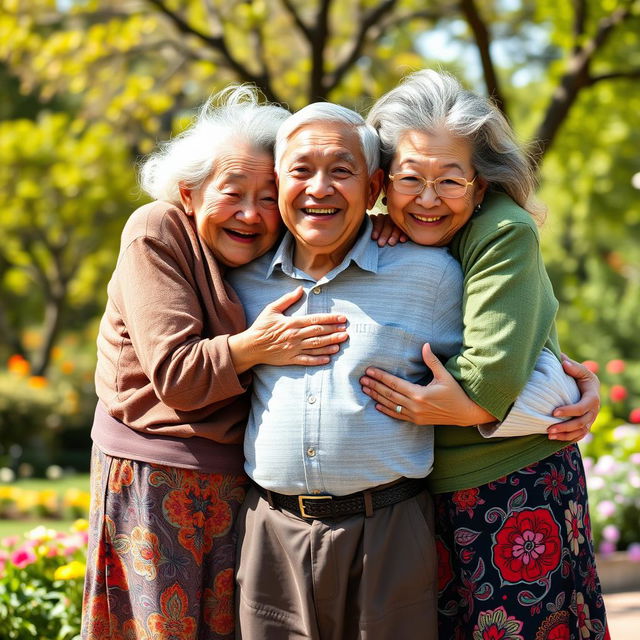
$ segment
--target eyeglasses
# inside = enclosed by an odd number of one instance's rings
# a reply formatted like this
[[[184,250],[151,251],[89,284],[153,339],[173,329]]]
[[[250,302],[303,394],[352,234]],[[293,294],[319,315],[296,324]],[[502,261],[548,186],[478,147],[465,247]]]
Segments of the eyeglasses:
[[[400,193],[408,195],[420,195],[428,186],[432,186],[437,196],[444,198],[460,198],[466,195],[468,187],[474,183],[478,174],[475,175],[472,181],[468,181],[464,178],[460,177],[449,177],[447,176],[439,177],[434,180],[428,180],[418,175],[406,173],[388,174],[393,183],[394,189]]]

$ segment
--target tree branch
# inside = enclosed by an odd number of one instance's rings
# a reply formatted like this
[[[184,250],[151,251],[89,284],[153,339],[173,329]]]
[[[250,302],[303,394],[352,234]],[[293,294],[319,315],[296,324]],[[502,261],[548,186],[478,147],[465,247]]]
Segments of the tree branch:
[[[580,38],[584,35],[587,15],[587,5],[586,0],[573,0],[574,12],[573,30],[574,42],[573,50],[574,54],[578,52],[580,47]]]
[[[483,72],[484,79],[488,94],[505,116],[507,116],[506,105],[506,101],[500,85],[490,51],[490,36],[488,28],[480,14],[474,0],[460,0],[460,7],[473,34],[480,56]]]
[[[391,12],[397,3],[397,0],[385,0],[372,9],[366,14],[361,22],[359,31],[353,41],[353,45],[350,52],[341,63],[334,71],[325,86],[327,94],[340,83],[343,78],[362,54],[365,42],[369,33],[374,26],[379,25],[382,19]]]
[[[260,88],[268,100],[274,102],[279,102],[281,101],[275,93],[265,77],[253,74],[249,69],[233,56],[227,46],[226,42],[222,36],[211,36],[204,33],[189,24],[180,16],[167,7],[162,0],[146,0],[153,5],[171,21],[175,27],[181,33],[194,36],[200,40],[209,47],[219,53],[227,65],[238,77],[242,81],[254,84]]]
[[[640,78],[640,69],[633,69],[625,71],[618,71],[589,76],[589,84],[593,85],[599,82],[604,81],[616,79],[633,79]]]
[[[311,44],[313,37],[312,32],[308,25],[306,25],[291,2],[290,0],[281,0],[283,6],[292,18],[294,22],[299,29],[310,44]]]
[[[609,15],[600,20],[593,38],[573,52],[567,64],[567,70],[560,80],[559,84],[553,94],[543,119],[537,130],[534,139],[536,143],[536,151],[532,158],[534,165],[538,167],[545,154],[551,146],[561,126],[582,89],[593,84],[593,79],[590,75],[590,66],[596,54],[604,45],[615,29],[633,16],[630,5],[615,10]]]

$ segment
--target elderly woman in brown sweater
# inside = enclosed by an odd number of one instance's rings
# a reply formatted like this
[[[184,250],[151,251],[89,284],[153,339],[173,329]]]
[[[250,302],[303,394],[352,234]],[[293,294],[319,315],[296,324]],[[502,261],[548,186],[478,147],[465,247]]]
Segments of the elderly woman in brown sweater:
[[[279,124],[291,114],[277,106],[260,106],[252,89],[232,88],[205,104],[192,127],[150,156],[141,169],[141,186],[156,200],[133,213],[123,231],[119,258],[108,288],[108,303],[99,330],[96,387],[99,399],[92,431],[92,503],[88,563],[83,611],[82,638],[172,638],[210,640],[233,636],[234,541],[233,524],[245,490],[242,443],[248,408],[249,369],[256,364],[325,365],[346,337],[344,317],[330,314],[291,318],[282,313],[303,294],[300,288],[269,305],[248,329],[239,299],[223,278],[226,268],[242,265],[267,252],[281,233],[271,151]]]

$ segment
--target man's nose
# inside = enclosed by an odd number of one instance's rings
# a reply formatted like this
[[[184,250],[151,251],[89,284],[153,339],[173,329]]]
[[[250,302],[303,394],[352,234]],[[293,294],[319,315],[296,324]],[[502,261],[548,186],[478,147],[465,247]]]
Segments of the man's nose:
[[[320,198],[327,196],[333,192],[333,186],[330,178],[326,173],[318,171],[309,180],[307,184],[306,191],[307,194]]]

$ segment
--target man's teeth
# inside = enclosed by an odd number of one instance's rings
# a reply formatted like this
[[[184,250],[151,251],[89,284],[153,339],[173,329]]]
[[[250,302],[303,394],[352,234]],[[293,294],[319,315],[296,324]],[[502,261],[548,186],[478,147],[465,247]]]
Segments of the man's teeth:
[[[331,215],[337,212],[339,208],[304,208],[303,210],[305,214],[314,215]]]
[[[427,222],[435,222],[441,219],[442,217],[443,216],[433,217],[427,217],[421,216],[414,214],[412,214],[414,218],[418,220],[418,221]]]

